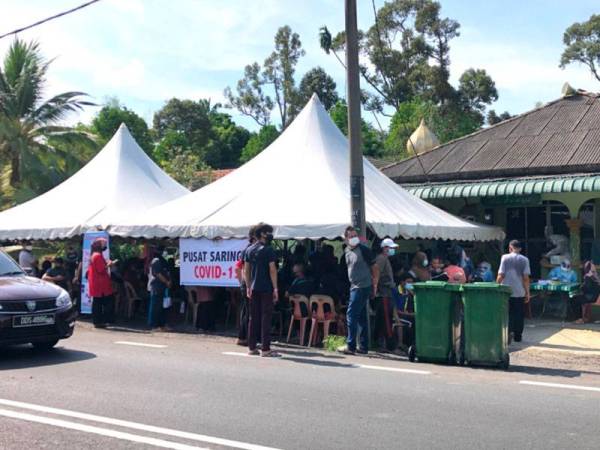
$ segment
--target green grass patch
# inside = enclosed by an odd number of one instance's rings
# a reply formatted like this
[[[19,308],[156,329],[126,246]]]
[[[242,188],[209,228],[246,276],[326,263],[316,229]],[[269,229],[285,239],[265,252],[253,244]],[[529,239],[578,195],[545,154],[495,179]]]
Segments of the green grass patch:
[[[325,350],[333,352],[337,351],[338,348],[346,344],[346,336],[329,335],[325,341],[323,342],[323,346]]]

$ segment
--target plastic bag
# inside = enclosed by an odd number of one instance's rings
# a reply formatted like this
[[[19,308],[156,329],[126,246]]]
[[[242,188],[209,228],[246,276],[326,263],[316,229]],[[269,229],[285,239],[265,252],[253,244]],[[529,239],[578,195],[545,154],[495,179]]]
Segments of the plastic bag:
[[[163,299],[163,309],[166,309],[171,307],[172,305],[172,299],[170,295],[169,289],[166,289],[165,292]]]

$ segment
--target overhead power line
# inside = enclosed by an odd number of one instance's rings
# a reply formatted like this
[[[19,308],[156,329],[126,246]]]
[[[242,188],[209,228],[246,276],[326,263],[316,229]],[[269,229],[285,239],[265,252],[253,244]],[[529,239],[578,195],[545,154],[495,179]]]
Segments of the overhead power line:
[[[55,19],[72,13],[82,9],[95,3],[101,0],[92,0],[87,2],[69,10],[60,13],[44,19],[27,26],[23,27],[7,33],[0,35],[0,40],[8,36],[17,34],[21,32],[35,27]]]

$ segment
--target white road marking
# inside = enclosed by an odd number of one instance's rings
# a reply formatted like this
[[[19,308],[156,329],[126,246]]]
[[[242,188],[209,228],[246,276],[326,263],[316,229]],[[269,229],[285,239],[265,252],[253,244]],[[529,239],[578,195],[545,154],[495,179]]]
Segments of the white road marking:
[[[413,369],[400,368],[385,366],[368,365],[360,364],[348,364],[347,367],[386,371],[394,372],[427,375],[432,373],[429,371]],[[232,356],[251,357],[255,357],[246,353],[240,352],[223,352],[223,355]],[[286,358],[286,354],[282,354],[282,358]]]
[[[260,355],[249,355],[248,353],[240,352],[223,352],[223,355],[232,356],[251,357],[256,357]]]
[[[357,367],[365,369],[377,370],[386,371],[405,373],[427,375],[432,373],[429,371],[413,369],[397,368],[394,367],[380,366],[356,364]]]
[[[125,345],[154,348],[167,348],[167,345],[151,344],[137,342],[125,341],[116,341],[115,344],[124,345]]]
[[[565,389],[580,390],[589,391],[600,392],[600,387],[593,387],[577,385],[567,384],[551,383],[531,381],[522,380],[518,383],[525,385],[529,385],[547,387],[560,388]]]
[[[273,448],[259,445],[215,437],[193,433],[148,425],[122,420],[62,409],[4,399],[0,399],[0,405],[30,410],[57,415],[122,427],[175,437],[207,443],[219,445],[246,450],[278,450]]]
[[[159,439],[103,428],[68,421],[7,410],[0,409],[0,416],[2,416],[32,422],[88,433],[95,434],[107,437],[139,443],[151,445],[158,447],[179,450],[196,450],[202,448]]]

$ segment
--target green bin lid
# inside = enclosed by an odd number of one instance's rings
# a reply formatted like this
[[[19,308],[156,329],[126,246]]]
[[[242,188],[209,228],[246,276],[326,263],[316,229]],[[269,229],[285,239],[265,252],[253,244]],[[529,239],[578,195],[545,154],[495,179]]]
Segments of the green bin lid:
[[[476,282],[472,283],[463,285],[464,290],[497,290],[502,291],[506,293],[512,293],[511,287],[492,282]]]
[[[448,283],[443,281],[427,281],[425,282],[419,282],[413,283],[413,287],[417,289],[444,289],[445,287]]]

